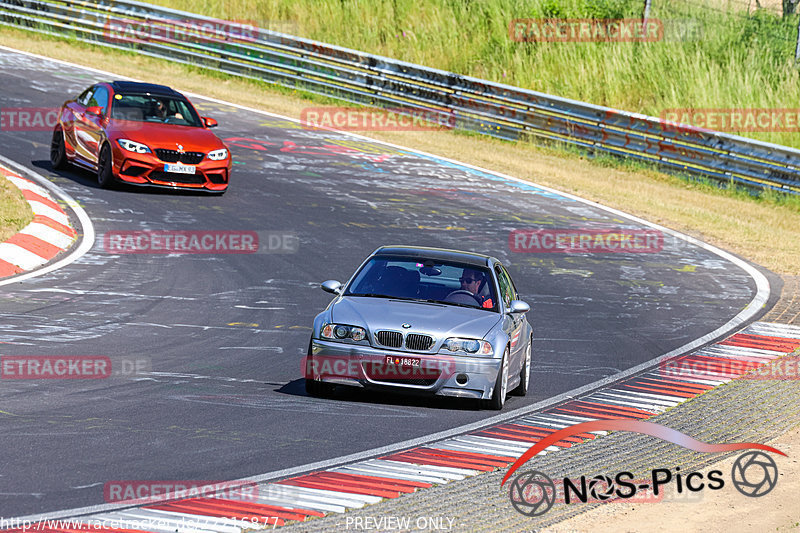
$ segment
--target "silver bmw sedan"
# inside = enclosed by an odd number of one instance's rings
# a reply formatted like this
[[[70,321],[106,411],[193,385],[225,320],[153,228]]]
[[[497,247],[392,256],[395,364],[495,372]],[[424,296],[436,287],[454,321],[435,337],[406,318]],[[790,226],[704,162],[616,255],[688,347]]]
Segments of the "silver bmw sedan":
[[[316,396],[328,396],[337,384],[374,389],[480,399],[486,408],[501,410],[509,392],[524,396],[529,389],[531,359],[532,329],[525,316],[531,307],[519,299],[516,288],[504,266],[496,258],[474,253],[423,247],[389,246],[379,248],[368,257],[346,284],[331,280],[322,283],[322,289],[336,296],[324,311],[316,316],[307,356],[303,362],[307,393]]]

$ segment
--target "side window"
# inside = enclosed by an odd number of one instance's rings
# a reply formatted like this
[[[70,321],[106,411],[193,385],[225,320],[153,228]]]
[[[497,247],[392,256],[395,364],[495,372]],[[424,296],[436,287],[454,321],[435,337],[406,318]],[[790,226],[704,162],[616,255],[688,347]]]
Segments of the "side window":
[[[499,265],[495,265],[495,271],[499,284],[501,295],[500,295],[504,302],[506,307],[508,307],[513,298],[513,289],[509,279],[503,268]]]
[[[504,276],[507,281],[510,288],[512,300],[518,300],[519,298],[518,292],[510,276],[505,268],[501,267],[502,272]]]
[[[84,106],[87,106],[90,98],[95,88],[96,87],[91,87],[83,92],[80,96],[77,97],[76,102]]]
[[[105,115],[107,114],[108,106],[109,92],[104,86],[98,86],[90,97],[88,102],[87,107],[98,106],[102,108],[102,114]]]

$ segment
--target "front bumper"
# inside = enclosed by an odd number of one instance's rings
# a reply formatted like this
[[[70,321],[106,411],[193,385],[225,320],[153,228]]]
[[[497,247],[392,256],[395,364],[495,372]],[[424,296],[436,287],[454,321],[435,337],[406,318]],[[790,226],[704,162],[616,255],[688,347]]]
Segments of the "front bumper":
[[[184,174],[165,172],[165,163],[153,154],[136,154],[118,149],[114,155],[114,175],[122,182],[133,185],[152,185],[177,189],[186,189],[216,191],[225,191],[228,185],[231,166],[231,160],[212,161],[205,158],[198,164],[190,166],[195,167],[195,174]]]
[[[312,339],[310,352],[305,361],[304,370],[305,378],[337,384],[381,390],[483,399],[491,399],[501,361],[493,358],[423,353],[374,348],[370,346],[357,345]],[[413,368],[409,366],[388,364],[387,356],[395,359],[411,358],[420,361],[419,367]]]

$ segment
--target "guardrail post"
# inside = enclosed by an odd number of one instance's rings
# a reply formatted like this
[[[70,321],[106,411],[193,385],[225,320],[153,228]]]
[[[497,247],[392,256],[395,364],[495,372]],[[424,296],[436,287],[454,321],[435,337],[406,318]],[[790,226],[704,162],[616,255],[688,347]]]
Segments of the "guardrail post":
[[[798,23],[797,42],[796,46],[795,57],[796,61],[800,61],[800,17],[798,17]]]
[[[645,0],[645,5],[643,14],[642,19],[642,29],[643,35],[646,35],[646,27],[650,12],[651,8],[651,0]]]

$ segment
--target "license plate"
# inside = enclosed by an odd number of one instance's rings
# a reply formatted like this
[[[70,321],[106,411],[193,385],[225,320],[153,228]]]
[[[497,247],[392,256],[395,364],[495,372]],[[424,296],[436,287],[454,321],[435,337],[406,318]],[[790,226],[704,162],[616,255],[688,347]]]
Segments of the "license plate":
[[[420,367],[421,360],[418,358],[407,357],[389,356],[385,356],[385,363],[388,365],[402,366],[409,367]]]
[[[194,175],[196,172],[196,167],[188,165],[178,163],[176,164],[164,164],[164,170],[165,172]]]

